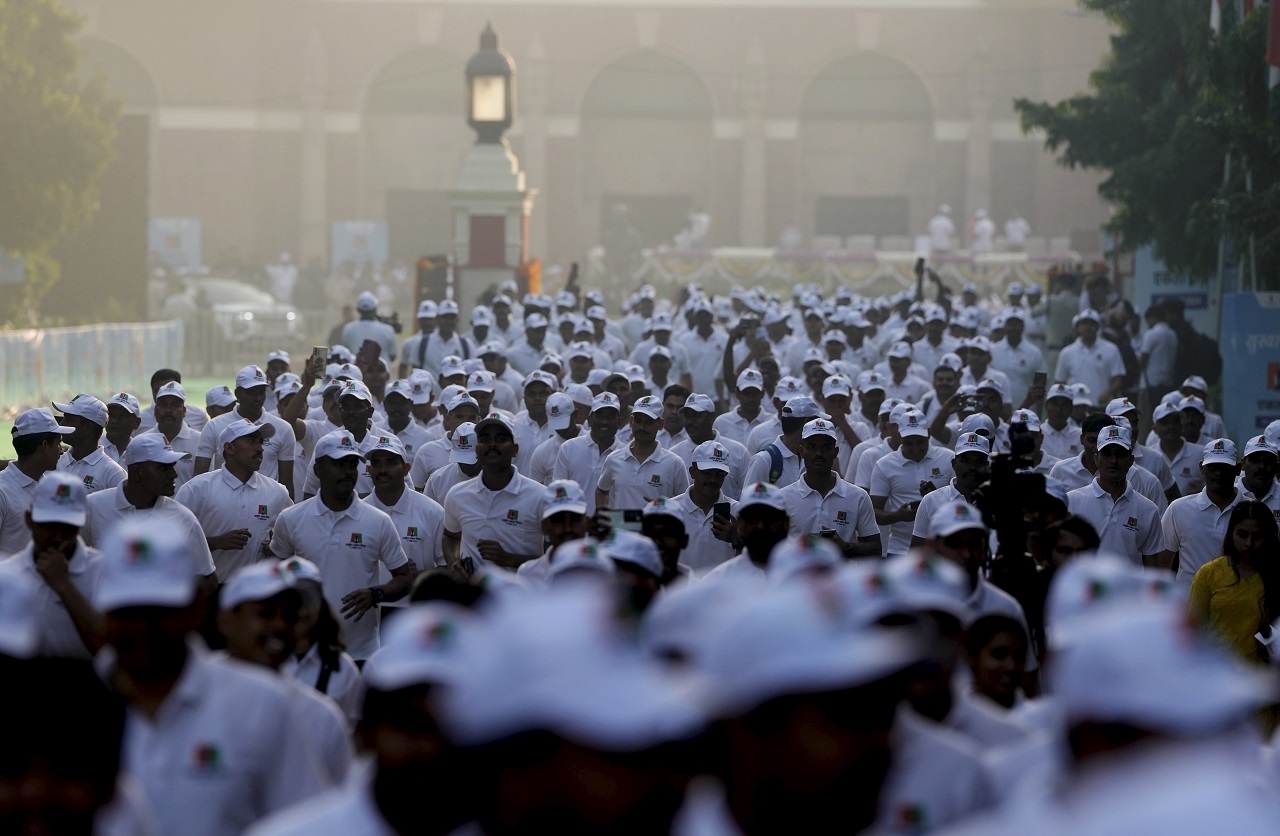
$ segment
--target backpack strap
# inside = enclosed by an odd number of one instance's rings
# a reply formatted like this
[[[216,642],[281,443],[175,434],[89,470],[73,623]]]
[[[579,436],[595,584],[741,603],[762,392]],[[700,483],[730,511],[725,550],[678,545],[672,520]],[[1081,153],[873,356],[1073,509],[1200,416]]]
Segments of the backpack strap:
[[[784,466],[783,461],[783,455],[776,442],[770,442],[763,450],[768,453],[770,460],[770,469],[768,477],[768,483],[772,485],[776,483],[781,478]]]

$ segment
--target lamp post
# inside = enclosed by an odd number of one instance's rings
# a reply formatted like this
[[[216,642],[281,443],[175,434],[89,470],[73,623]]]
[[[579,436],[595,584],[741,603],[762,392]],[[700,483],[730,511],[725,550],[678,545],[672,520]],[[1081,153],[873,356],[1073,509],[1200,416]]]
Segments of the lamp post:
[[[469,60],[465,70],[467,122],[476,133],[477,141],[468,153],[450,197],[453,219],[453,251],[457,300],[465,309],[485,287],[516,276],[517,270],[527,259],[528,220],[537,191],[526,188],[524,174],[503,135],[514,122],[516,78],[514,60],[498,46],[498,36],[489,24],[480,37],[480,49]]]
[[[501,144],[503,134],[512,126],[515,100],[514,62],[508,54],[498,46],[498,38],[491,25],[487,25],[480,38],[480,49],[469,61],[466,68],[468,124],[477,132],[477,142],[483,144]]]

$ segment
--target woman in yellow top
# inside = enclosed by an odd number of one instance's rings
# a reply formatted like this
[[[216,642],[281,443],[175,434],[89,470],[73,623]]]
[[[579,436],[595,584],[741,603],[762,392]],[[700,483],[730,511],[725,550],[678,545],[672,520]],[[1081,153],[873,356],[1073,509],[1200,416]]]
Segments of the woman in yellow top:
[[[1269,508],[1260,502],[1246,501],[1238,504],[1232,511],[1223,546],[1224,555],[1203,565],[1193,579],[1189,600],[1190,612],[1230,643],[1243,658],[1252,661],[1266,661],[1267,657],[1259,648],[1254,636],[1258,633],[1269,634],[1270,625],[1280,616],[1280,537],[1275,519]]]

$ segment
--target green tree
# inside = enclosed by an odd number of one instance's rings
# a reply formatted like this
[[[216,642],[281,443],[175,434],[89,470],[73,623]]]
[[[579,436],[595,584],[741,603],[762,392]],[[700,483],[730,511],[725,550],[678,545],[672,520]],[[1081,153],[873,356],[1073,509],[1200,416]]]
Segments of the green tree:
[[[28,278],[23,294],[0,297],[0,317],[11,320],[16,316],[27,317],[58,279],[57,262],[49,256],[51,247],[61,238],[83,225],[97,209],[97,182],[111,157],[120,104],[108,97],[101,79],[84,84],[78,77],[79,50],[73,39],[79,28],[80,19],[53,0],[0,0],[0,109],[5,124],[0,133],[0,248],[27,260]]]
[[[1260,7],[1244,21],[1232,20],[1232,0],[1225,0],[1226,14],[1222,33],[1215,36],[1209,25],[1209,4],[1203,0],[1082,0],[1083,7],[1104,14],[1115,28],[1110,53],[1090,77],[1091,92],[1053,103],[1016,100],[1024,130],[1040,130],[1063,165],[1107,172],[1098,193],[1116,208],[1108,227],[1127,252],[1148,244],[1171,269],[1205,280],[1216,275],[1220,234],[1225,229],[1233,246],[1227,257],[1247,262],[1250,236],[1256,248],[1261,285],[1275,287],[1280,275],[1280,120],[1268,109],[1265,52],[1268,7]],[[1224,182],[1224,160],[1231,155],[1231,176]],[[1246,171],[1252,171],[1252,191],[1246,186]]]

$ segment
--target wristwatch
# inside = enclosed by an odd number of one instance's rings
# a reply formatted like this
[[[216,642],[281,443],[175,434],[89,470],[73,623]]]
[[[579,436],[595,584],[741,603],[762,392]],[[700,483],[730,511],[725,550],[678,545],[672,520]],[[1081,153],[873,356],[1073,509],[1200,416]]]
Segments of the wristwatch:
[[[374,587],[368,588],[371,593],[373,604],[376,605],[381,604],[385,599],[385,591],[380,587]]]

